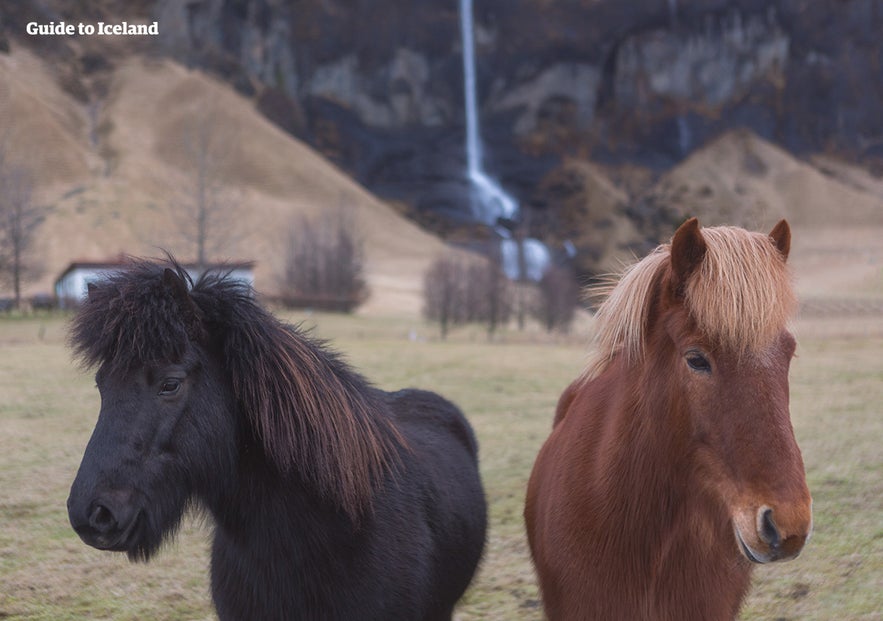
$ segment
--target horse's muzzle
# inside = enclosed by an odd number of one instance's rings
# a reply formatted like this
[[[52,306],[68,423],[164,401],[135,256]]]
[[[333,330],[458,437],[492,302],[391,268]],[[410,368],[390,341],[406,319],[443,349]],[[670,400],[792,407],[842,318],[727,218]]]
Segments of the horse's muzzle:
[[[131,492],[111,491],[84,502],[72,493],[68,500],[69,519],[73,528],[85,543],[98,549],[114,551],[127,551],[133,547],[132,539],[142,514],[133,499]]]
[[[811,535],[812,527],[811,507],[806,524],[793,525],[786,531],[776,522],[776,515],[773,509],[765,505],[758,508],[752,520],[744,513],[734,518],[734,533],[741,553],[752,562],[760,564],[794,559],[799,555]]]

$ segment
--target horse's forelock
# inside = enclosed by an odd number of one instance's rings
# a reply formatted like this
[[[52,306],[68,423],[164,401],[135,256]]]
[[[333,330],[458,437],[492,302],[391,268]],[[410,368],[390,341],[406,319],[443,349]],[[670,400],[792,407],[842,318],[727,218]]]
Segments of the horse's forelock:
[[[121,271],[110,275],[89,289],[88,296],[73,320],[69,340],[75,355],[87,367],[107,365],[114,371],[125,371],[140,366],[179,360],[186,350],[188,339],[193,336],[194,326],[182,312],[174,294],[163,283],[164,266],[144,261],[134,261]],[[180,266],[171,263],[181,278],[187,278]]]
[[[710,341],[727,350],[742,353],[763,348],[788,322],[796,311],[796,298],[789,270],[781,254],[769,236],[734,227],[711,227],[700,230],[708,248],[699,268],[691,275],[683,291],[685,307],[698,328]],[[597,312],[592,358],[583,375],[589,380],[603,371],[614,357],[622,355],[631,363],[642,357],[653,300],[660,296],[670,274],[671,245],[664,244],[640,261],[627,268],[615,283],[598,286],[594,292],[605,297]]]
[[[630,362],[637,361],[643,354],[644,333],[654,293],[667,266],[669,255],[667,246],[660,246],[642,260],[626,268],[618,280],[611,277],[610,281],[590,290],[590,295],[604,298],[595,316],[595,332],[592,345],[592,356],[584,374],[587,379],[597,375],[618,355],[623,355]]]
[[[749,232],[735,227],[716,227],[702,230],[708,246],[707,255],[685,288],[685,305],[700,331],[716,344],[727,350],[740,354],[759,350],[769,343],[788,323],[796,312],[797,302],[790,271],[778,250],[767,235]]]

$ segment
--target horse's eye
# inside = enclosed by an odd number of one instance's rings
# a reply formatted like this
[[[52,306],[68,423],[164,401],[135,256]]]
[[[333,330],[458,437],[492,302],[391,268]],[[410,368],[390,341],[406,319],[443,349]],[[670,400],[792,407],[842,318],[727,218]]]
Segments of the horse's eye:
[[[172,378],[168,378],[163,381],[159,395],[166,396],[170,396],[176,394],[180,388],[181,382],[179,379]]]
[[[687,353],[685,357],[688,365],[693,371],[704,373],[711,373],[711,365],[707,358],[699,352],[694,350]]]

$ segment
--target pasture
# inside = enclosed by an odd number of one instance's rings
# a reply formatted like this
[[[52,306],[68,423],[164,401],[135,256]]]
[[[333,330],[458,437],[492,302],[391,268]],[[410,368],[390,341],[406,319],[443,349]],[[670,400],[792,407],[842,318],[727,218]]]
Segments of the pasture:
[[[98,411],[98,397],[91,374],[75,368],[65,344],[66,319],[51,317],[0,320],[0,619],[48,619],[181,620],[214,618],[208,592],[208,525],[198,515],[187,519],[174,544],[168,546],[149,564],[130,564],[124,556],[99,552],[81,543],[68,524],[65,500]],[[548,433],[558,394],[581,371],[587,350],[588,326],[581,326],[570,338],[550,338],[537,331],[503,333],[494,343],[487,343],[481,328],[456,329],[447,342],[438,342],[436,328],[411,319],[291,315],[286,319],[312,326],[376,385],[389,389],[412,386],[435,390],[458,403],[474,426],[481,444],[481,465],[491,518],[488,544],[481,570],[458,610],[458,619],[539,620],[542,615],[525,540],[521,515],[526,481],[538,449]],[[804,318],[796,325],[799,347],[791,372],[792,419],[805,461],[809,485],[814,498],[815,533],[801,556],[796,561],[758,568],[740,619],[863,620],[883,619],[883,421],[883,321],[878,317]]]

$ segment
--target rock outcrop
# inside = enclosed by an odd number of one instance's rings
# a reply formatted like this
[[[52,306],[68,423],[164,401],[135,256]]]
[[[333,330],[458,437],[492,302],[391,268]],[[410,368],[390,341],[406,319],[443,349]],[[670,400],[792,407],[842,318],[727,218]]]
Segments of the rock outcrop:
[[[850,0],[836,3],[795,0],[632,0],[477,0],[475,14],[478,93],[487,172],[536,215],[533,235],[548,233],[551,243],[563,238],[543,218],[560,208],[560,180],[574,174],[573,160],[599,162],[613,176],[620,167],[642,167],[652,179],[661,176],[707,142],[732,129],[744,128],[791,153],[833,152],[866,162],[883,158],[883,117],[878,110],[883,91],[879,70],[883,8],[873,0]],[[18,36],[30,14],[55,19],[157,19],[161,35],[139,46],[215,74],[252,99],[265,116],[330,159],[379,196],[401,204],[421,222],[439,222],[439,230],[461,233],[469,215],[464,168],[464,113],[458,5],[454,0],[427,0],[405,3],[388,0],[153,0],[68,3],[61,0],[32,0],[0,8],[8,36]],[[85,41],[28,41],[54,50],[66,88],[88,102],[91,95],[89,71],[102,55],[89,51]],[[627,200],[626,214],[636,232],[635,244],[655,236],[680,214],[656,193],[642,201]]]

